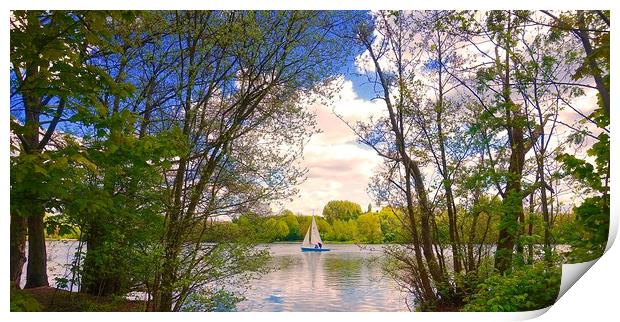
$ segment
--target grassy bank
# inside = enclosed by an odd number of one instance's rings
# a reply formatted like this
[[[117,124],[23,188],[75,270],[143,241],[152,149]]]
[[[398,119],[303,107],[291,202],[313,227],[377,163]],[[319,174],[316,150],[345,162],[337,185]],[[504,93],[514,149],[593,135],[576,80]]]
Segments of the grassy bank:
[[[61,312],[92,311],[103,312],[112,311],[121,312],[144,311],[144,302],[138,301],[128,300],[124,298],[102,297],[93,296],[88,294],[73,292],[50,287],[39,287],[22,290],[11,288],[11,303],[10,307],[12,312],[18,312],[23,311],[36,312],[40,311],[47,312]]]

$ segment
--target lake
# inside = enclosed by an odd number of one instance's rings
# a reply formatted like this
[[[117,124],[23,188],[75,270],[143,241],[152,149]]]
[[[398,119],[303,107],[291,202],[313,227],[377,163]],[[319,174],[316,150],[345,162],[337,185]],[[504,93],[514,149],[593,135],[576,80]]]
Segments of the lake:
[[[274,261],[282,263],[279,270],[269,273],[256,282],[246,296],[247,300],[238,305],[239,311],[407,311],[404,298],[393,281],[382,274],[380,259],[382,253],[380,245],[365,246],[363,249],[356,245],[325,245],[331,252],[301,252],[299,243],[292,244],[272,244],[268,245]]]
[[[252,282],[252,287],[244,293],[246,299],[237,305],[238,311],[266,311],[270,312],[289,311],[379,311],[383,312],[394,311],[407,311],[404,294],[399,291],[395,282],[382,274],[381,263],[382,245],[367,245],[363,247],[347,244],[325,245],[331,252],[300,252],[300,243],[276,243],[265,245],[272,255],[272,263],[277,269]],[[72,258],[78,243],[74,241],[48,241],[48,271],[51,286],[55,285],[55,277],[71,274],[65,266]],[[22,280],[22,287],[25,283],[25,265]]]

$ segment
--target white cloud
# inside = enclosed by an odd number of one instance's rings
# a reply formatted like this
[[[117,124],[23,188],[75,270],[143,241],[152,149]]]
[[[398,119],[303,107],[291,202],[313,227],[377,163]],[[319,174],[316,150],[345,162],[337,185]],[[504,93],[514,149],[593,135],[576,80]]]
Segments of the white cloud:
[[[308,107],[317,115],[318,126],[323,132],[312,137],[305,149],[302,165],[309,169],[306,182],[299,186],[299,196],[285,206],[294,211],[300,211],[308,215],[313,207],[319,215],[322,208],[329,200],[346,199],[359,203],[364,208],[371,200],[366,191],[373,170],[382,162],[375,152],[356,143],[357,138],[351,129],[341,120],[334,113],[353,125],[356,121],[368,121],[371,116],[377,117],[386,112],[383,100],[366,100],[359,97],[353,87],[353,83],[341,77],[332,84],[341,84],[339,96],[331,106],[312,105]],[[470,67],[493,59],[483,55],[481,51],[491,56],[495,55],[492,43],[481,38],[475,38],[476,47],[464,40],[456,47],[457,54],[465,58],[459,62],[458,68]],[[428,85],[431,80],[422,70],[423,62],[428,60],[428,55],[413,53],[403,58],[411,61],[408,72],[415,74],[417,79]],[[596,98],[594,90],[586,90],[586,95],[571,99],[571,104],[587,116],[596,106]],[[354,63],[358,71],[362,73],[374,74],[375,69],[367,51],[356,57]],[[563,125],[558,125],[553,134],[550,150],[556,147],[559,142],[563,142],[574,131]],[[559,112],[559,120],[572,125],[579,121],[582,117],[571,109],[565,108]],[[389,52],[380,58],[380,64],[385,71],[393,71],[394,67]],[[462,87],[448,94],[453,100],[468,99],[467,91]],[[427,181],[434,181],[437,174],[432,165],[425,165],[424,170]],[[412,44],[419,42],[422,36],[414,30],[410,30],[405,37]],[[378,49],[382,40],[382,35],[375,29],[373,47]],[[434,98],[434,91],[428,86],[424,93],[426,98]],[[585,147],[575,151],[575,147],[566,147],[571,152],[583,155]],[[586,126],[597,135],[599,130],[592,125]],[[518,103],[524,103],[515,92],[514,100]],[[391,88],[391,95],[397,95],[396,88]],[[559,75],[568,77],[571,75]]]
[[[356,93],[351,81],[341,78],[327,86],[341,86],[337,97],[331,106],[315,104],[307,107],[317,115],[317,126],[322,132],[313,136],[304,149],[304,156],[300,164],[308,169],[306,181],[299,186],[298,197],[283,206],[295,212],[311,214],[313,208],[318,216],[321,212],[323,207],[329,200],[349,200],[360,204],[364,210],[367,204],[372,202],[366,191],[373,169],[380,164],[381,160],[375,152],[357,143],[357,137],[349,127],[333,113],[335,112],[348,122],[353,122],[367,120],[372,116],[378,116],[385,110],[380,101],[371,101],[360,98]]]

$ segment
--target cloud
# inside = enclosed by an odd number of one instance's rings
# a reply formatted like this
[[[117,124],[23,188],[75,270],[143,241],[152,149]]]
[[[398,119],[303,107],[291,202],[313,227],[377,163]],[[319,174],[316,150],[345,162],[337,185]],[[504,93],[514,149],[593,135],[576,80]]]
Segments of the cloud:
[[[298,186],[299,191],[298,196],[288,203],[284,203],[284,207],[296,212],[311,214],[314,207],[316,215],[320,215],[323,207],[329,200],[349,200],[360,204],[363,208],[372,201],[366,192],[367,187],[374,168],[380,164],[381,160],[375,152],[358,143],[356,135],[335,113],[351,124],[357,121],[366,121],[372,116],[379,116],[385,109],[381,101],[371,101],[360,98],[355,91],[352,82],[341,77],[327,86],[339,86],[338,95],[331,106],[313,104],[307,107],[317,115],[317,126],[322,132],[313,136],[305,147],[301,166],[306,167],[308,171],[306,181]]]
[[[309,105],[308,109],[317,115],[318,126],[322,132],[313,136],[304,150],[304,157],[300,164],[308,169],[307,180],[299,186],[299,196],[284,206],[290,209],[309,214],[314,207],[319,215],[322,208],[329,200],[344,199],[359,203],[363,208],[372,201],[365,191],[374,170],[381,162],[381,158],[372,150],[357,143],[357,137],[342,119],[351,125],[358,121],[367,121],[372,117],[376,118],[386,113],[384,100],[370,100],[361,98],[356,92],[352,82],[341,76],[326,87],[340,86],[335,102],[329,106],[316,104]],[[456,52],[462,59],[454,59],[454,71],[460,73],[466,81],[472,76],[462,69],[493,60],[484,54],[494,56],[493,44],[481,38],[475,38],[476,47],[463,41],[456,41],[464,46],[456,46]],[[424,71],[423,65],[430,57],[424,53],[408,53],[404,58],[410,62],[407,72],[416,75],[416,79],[428,85],[434,81],[433,77]],[[585,90],[585,95],[571,99],[571,104],[586,115],[590,114],[596,106],[596,93],[592,90]],[[375,69],[366,50],[355,58],[354,64],[358,72],[374,76]],[[551,141],[548,152],[566,140],[573,130],[566,126],[557,124],[552,137],[546,139]],[[583,118],[580,115],[567,107],[559,112],[558,119],[564,123],[573,125]],[[463,87],[458,87],[447,95],[455,101],[468,101],[473,100],[468,91]],[[393,56],[388,52],[381,57],[380,64],[387,73],[394,70]],[[422,167],[427,182],[438,181],[438,174],[431,163]],[[566,151],[583,157],[586,149],[593,142],[589,142],[583,147],[565,146]],[[405,37],[412,44],[419,42],[422,36],[418,30],[410,29]],[[378,49],[383,39],[381,34],[375,29],[374,34],[373,48]],[[421,94],[426,98],[433,99],[436,93],[428,86]],[[585,126],[596,135],[600,130],[590,123]],[[515,90],[513,100],[519,104],[525,104]],[[397,88],[391,88],[391,95],[397,95]],[[546,128],[548,132],[551,126],[549,121]],[[570,83],[570,75],[558,75],[567,77]],[[484,12],[478,12],[479,19]],[[592,80],[583,80],[586,84]],[[533,155],[533,149],[527,157]],[[376,19],[378,13],[373,13]]]

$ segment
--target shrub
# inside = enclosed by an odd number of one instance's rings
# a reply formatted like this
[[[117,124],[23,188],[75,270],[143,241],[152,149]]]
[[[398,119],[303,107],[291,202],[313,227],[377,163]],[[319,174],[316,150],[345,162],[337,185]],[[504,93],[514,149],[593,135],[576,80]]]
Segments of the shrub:
[[[466,299],[466,304],[462,311],[524,311],[540,309],[552,305],[555,301],[558,295],[561,278],[561,271],[559,267],[549,267],[544,263],[535,263],[537,264],[523,266],[514,268],[512,272],[504,275],[497,273],[492,274],[477,285],[475,293]]]

